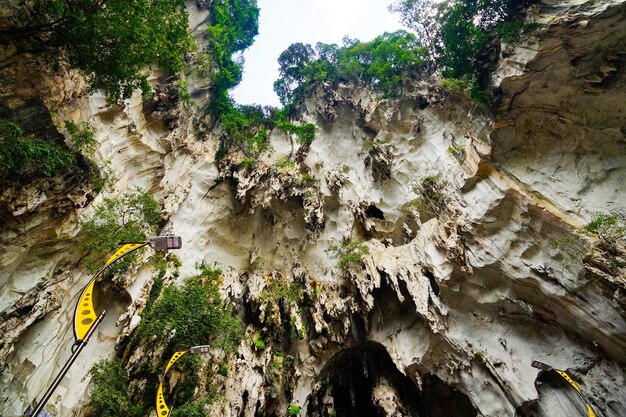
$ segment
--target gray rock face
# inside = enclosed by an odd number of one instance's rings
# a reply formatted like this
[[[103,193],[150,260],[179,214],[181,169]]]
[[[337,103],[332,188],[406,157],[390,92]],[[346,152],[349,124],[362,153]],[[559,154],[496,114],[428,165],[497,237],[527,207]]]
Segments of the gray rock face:
[[[599,416],[626,416],[626,250],[623,239],[604,239],[581,229],[599,213],[624,214],[626,173],[624,51],[626,5],[622,0],[543,2],[529,16],[543,27],[518,44],[506,46],[492,82],[503,93],[495,115],[484,114],[463,98],[444,95],[433,80],[412,81],[402,99],[383,99],[361,85],[319,86],[306,101],[300,119],[317,125],[317,137],[308,147],[276,129],[269,134],[271,146],[251,167],[242,166],[244,155],[234,153],[216,162],[220,127],[209,128],[193,109],[171,101],[169,79],[154,74],[155,98],[144,102],[139,96],[113,106],[99,93],[68,101],[42,100],[57,105],[58,120],[90,121],[99,144],[97,159],[107,161],[116,180],[111,196],[138,185],[154,193],[168,222],[163,230],[184,236],[180,274],[166,273],[166,284],[177,285],[194,274],[197,262],[220,263],[224,270],[222,294],[247,322],[246,337],[233,356],[214,350],[202,358],[223,399],[207,407],[207,415],[237,416],[288,415],[289,405],[301,406],[300,416],[588,416],[575,391],[559,375],[530,367],[535,359],[569,373]],[[52,186],[43,194],[33,187],[2,193],[11,202],[13,220],[34,219],[24,227],[1,226],[0,412],[3,416],[19,415],[46,387],[69,354],[72,339],[70,321],[74,298],[89,278],[81,264],[80,237],[76,219],[91,212],[105,194],[92,201],[79,192],[66,205]],[[112,296],[107,319],[48,405],[53,415],[86,415],[87,370],[98,360],[122,355],[131,374],[163,353],[154,341],[121,353],[137,324],[151,286],[152,266],[148,262],[127,276],[127,294]],[[361,260],[339,269],[335,248],[350,240],[365,244]],[[267,297],[273,285],[297,287],[299,296],[278,301]],[[193,23],[197,30],[207,17],[204,2],[189,2]],[[156,382],[139,378],[131,386],[139,394]],[[203,104],[208,90],[192,84],[192,96]],[[217,362],[229,365],[228,375],[217,375]],[[253,340],[262,333],[266,348],[255,347]],[[65,207],[51,216],[51,208]],[[207,395],[204,386],[195,395]]]

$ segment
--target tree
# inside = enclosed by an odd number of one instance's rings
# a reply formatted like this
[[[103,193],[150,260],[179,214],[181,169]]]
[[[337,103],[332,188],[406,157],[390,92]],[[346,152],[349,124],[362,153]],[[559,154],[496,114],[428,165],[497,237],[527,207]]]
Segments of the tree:
[[[437,32],[436,26],[438,22],[434,17],[436,10],[433,0],[401,0],[396,3],[389,6],[390,11],[400,14],[402,23],[409,28],[415,31],[419,40],[428,47],[429,51],[432,51],[434,42],[433,38],[433,34]],[[431,59],[433,58],[431,54]]]
[[[425,50],[413,34],[402,30],[391,33],[385,33],[372,41],[363,43],[355,39],[345,38],[343,47],[332,44],[317,43],[315,54],[309,45],[293,44],[279,56],[279,78],[273,85],[283,105],[293,104],[303,99],[311,85],[322,81],[332,83],[343,81],[357,80],[368,83],[389,96],[395,96],[401,84],[402,75],[419,68],[424,64]]]
[[[136,88],[141,88],[145,93],[150,91],[146,76],[142,72],[145,67],[155,64],[167,71],[174,72],[182,70],[184,53],[194,48],[194,43],[187,30],[188,18],[184,0],[34,0],[31,8],[26,5],[32,3],[24,1],[24,10],[28,10],[28,21],[19,27],[8,29],[0,33],[0,43],[15,42],[20,45],[31,44],[41,51],[59,49],[65,52],[70,63],[87,75],[93,87],[107,89],[111,98],[128,97]]]
[[[315,58],[315,53],[310,44],[294,43],[281,53],[278,59],[279,69],[279,78],[274,84],[274,88],[282,104],[286,105],[292,101],[296,90],[305,81],[304,70],[307,65]]]
[[[445,77],[470,80],[477,76],[476,60],[496,42],[502,39],[511,42],[523,26],[521,22],[516,21],[517,12],[536,0],[446,0],[437,4],[431,0],[399,0],[389,9],[400,14],[402,22],[409,27],[417,31],[419,39],[429,47],[431,59],[435,61]]]

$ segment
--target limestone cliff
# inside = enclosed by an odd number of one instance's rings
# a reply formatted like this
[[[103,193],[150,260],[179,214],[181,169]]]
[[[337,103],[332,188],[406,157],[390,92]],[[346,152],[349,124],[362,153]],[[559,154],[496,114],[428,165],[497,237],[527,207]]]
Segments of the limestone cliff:
[[[180,273],[167,272],[167,281],[175,286],[194,274],[199,261],[223,266],[222,294],[246,322],[246,336],[235,354],[225,357],[217,350],[201,358],[211,368],[216,358],[228,364],[230,373],[213,376],[223,400],[211,404],[207,416],[286,416],[290,405],[301,406],[300,416],[586,416],[586,410],[573,390],[556,376],[530,367],[534,359],[570,372],[600,416],[626,416],[626,249],[624,239],[606,240],[582,229],[599,213],[626,214],[626,49],[626,2],[617,0],[541,1],[526,17],[541,27],[514,45],[504,45],[492,82],[500,98],[493,112],[441,89],[434,78],[407,79],[400,99],[384,99],[363,85],[318,86],[300,111],[299,120],[317,125],[317,136],[309,146],[276,129],[270,133],[271,148],[251,168],[241,164],[244,156],[236,153],[216,162],[221,131],[192,106],[175,101],[171,77],[153,74],[154,97],[144,100],[139,96],[111,105],[100,91],[87,96],[79,77],[68,70],[53,88],[11,90],[21,71],[3,80],[10,112],[33,102],[57,127],[62,120],[87,121],[94,127],[98,143],[97,160],[108,164],[116,181],[112,190],[95,195],[86,182],[58,178],[0,191],[0,370],[0,415],[17,416],[43,391],[67,357],[72,343],[71,316],[79,289],[90,279],[82,264],[80,218],[90,213],[103,198],[139,186],[157,196],[167,222],[162,230],[184,236]],[[123,351],[152,287],[152,266],[148,261],[130,272],[126,294],[111,296],[106,319],[47,407],[56,416],[87,415],[88,371],[97,360],[119,356],[131,372],[155,354],[147,344]],[[356,266],[341,270],[331,248],[348,239],[363,241],[368,249]],[[297,302],[270,303],[262,294],[275,282],[296,283],[303,293]],[[191,1],[193,28],[201,27],[207,11]],[[208,98],[200,83],[191,82],[192,96],[204,104]],[[137,378],[132,383],[138,392],[154,382]],[[255,336],[263,334],[265,349],[254,347]],[[288,157],[296,163],[280,164]]]

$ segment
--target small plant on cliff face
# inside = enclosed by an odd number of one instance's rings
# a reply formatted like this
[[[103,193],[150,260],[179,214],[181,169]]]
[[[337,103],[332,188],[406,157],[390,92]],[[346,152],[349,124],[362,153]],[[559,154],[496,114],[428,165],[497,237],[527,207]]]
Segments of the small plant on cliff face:
[[[265,342],[261,336],[262,335],[257,335],[254,340],[254,346],[256,350],[261,351],[265,349],[265,346],[266,348]]]
[[[76,164],[76,155],[61,145],[53,142],[26,136],[20,126],[12,122],[0,119],[0,179],[6,178],[52,176],[63,174],[69,171]]]
[[[223,376],[227,376],[229,372],[229,367],[227,364],[223,363],[221,365],[220,363],[218,370],[218,374],[222,375]]]
[[[95,140],[94,135],[95,131],[88,123],[84,122],[77,125],[71,121],[65,121],[65,127],[70,136],[72,144],[72,148],[86,156],[92,156],[95,152],[98,142]]]
[[[481,351],[476,351],[474,354],[474,358],[481,362],[482,364],[486,363],[485,354],[485,352]]]
[[[425,215],[429,218],[439,216],[445,208],[445,204],[441,190],[443,187],[439,176],[430,176],[423,178],[419,186],[417,186],[415,191],[419,196],[411,203],[411,207],[419,212],[420,216]],[[425,221],[429,219],[421,219]]]
[[[440,85],[442,89],[449,92],[453,94],[461,94],[466,95],[469,93],[470,85],[472,84],[465,79],[445,78],[441,81]]]
[[[207,402],[201,400],[201,401],[188,402],[183,405],[179,407],[175,407],[172,411],[171,417],[206,417],[206,413],[204,408]]]
[[[87,237],[83,247],[87,251],[86,264],[90,271],[94,271],[101,267],[108,255],[114,251],[119,246],[120,242],[129,242],[146,241],[148,233],[153,232],[161,221],[161,217],[156,201],[148,194],[137,187],[132,191],[125,193],[122,197],[110,198],[105,198],[101,205],[96,208],[93,215],[81,223]],[[136,259],[136,254],[130,254],[111,266],[109,270],[113,273],[118,273],[127,269]]]
[[[344,239],[340,245],[332,245],[328,250],[334,257],[338,259],[338,266],[343,272],[361,263],[364,255],[369,253],[369,249],[366,245],[359,241],[355,241],[350,239]]]
[[[274,166],[280,169],[288,169],[295,168],[296,166],[295,162],[291,160],[286,157],[280,157],[274,164]]]
[[[302,300],[303,294],[303,290],[302,285],[296,282],[289,282],[286,278],[281,275],[275,275],[268,278],[269,282],[265,289],[261,292],[260,297],[261,301],[272,303],[277,303],[281,300],[284,300],[288,303],[298,304]]]
[[[597,214],[593,220],[585,226],[585,230],[591,233],[597,234],[601,238],[607,240],[612,240],[626,237],[626,223],[625,225],[617,215]]]
[[[300,406],[292,404],[289,408],[289,416],[297,416],[300,414],[301,408]]]

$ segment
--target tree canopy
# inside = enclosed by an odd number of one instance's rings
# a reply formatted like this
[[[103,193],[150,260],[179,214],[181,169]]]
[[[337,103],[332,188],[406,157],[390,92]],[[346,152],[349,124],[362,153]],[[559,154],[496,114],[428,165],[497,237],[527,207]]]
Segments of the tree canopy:
[[[128,97],[137,87],[147,92],[149,88],[146,77],[142,72],[144,68],[154,64],[170,72],[182,70],[184,54],[193,49],[194,43],[187,30],[188,18],[184,0],[36,0],[24,5],[24,10],[28,10],[27,23],[8,32],[0,33],[1,41],[14,40],[21,44],[29,43],[39,49],[60,49],[66,53],[71,65],[85,73],[94,88],[106,88],[111,98]]]
[[[430,52],[445,77],[472,79],[477,73],[477,58],[486,52],[491,44],[498,40],[512,41],[523,26],[516,18],[517,13],[521,8],[529,5],[534,0],[446,0],[442,2],[431,0],[399,0],[389,9],[400,14],[403,23],[416,31],[420,40],[429,47]]]
[[[231,108],[228,96],[228,90],[236,86],[241,80],[243,69],[243,58],[234,59],[234,54],[241,52],[251,46],[258,31],[258,23],[259,11],[256,0],[216,0],[213,4],[211,19],[209,26],[209,52],[215,61],[216,69],[212,76],[214,83],[212,88],[213,94],[210,110],[217,116]]]
[[[341,81],[356,80],[366,82],[390,95],[397,93],[403,74],[420,67],[424,62],[426,51],[413,34],[401,30],[381,35],[369,42],[363,42],[353,39],[345,38],[343,47],[332,44],[317,43],[315,50],[309,45],[299,43],[293,44],[279,56],[279,79],[274,82],[274,89],[283,105],[288,105],[302,99],[312,84],[321,81],[336,83]]]

